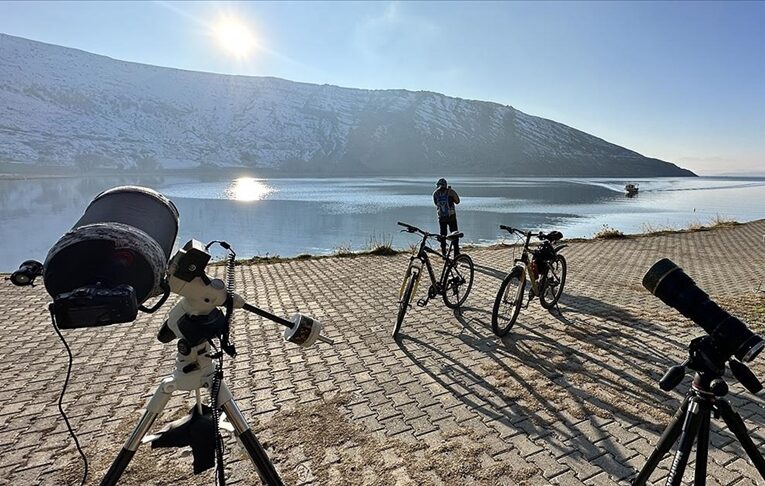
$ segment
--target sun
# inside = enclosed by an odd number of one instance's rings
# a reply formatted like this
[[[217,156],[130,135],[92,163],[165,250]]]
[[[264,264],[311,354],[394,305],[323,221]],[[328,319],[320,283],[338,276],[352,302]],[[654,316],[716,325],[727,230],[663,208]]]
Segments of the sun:
[[[213,34],[219,46],[230,55],[240,59],[246,58],[256,46],[255,38],[251,30],[242,20],[232,16],[223,16],[213,25]]]

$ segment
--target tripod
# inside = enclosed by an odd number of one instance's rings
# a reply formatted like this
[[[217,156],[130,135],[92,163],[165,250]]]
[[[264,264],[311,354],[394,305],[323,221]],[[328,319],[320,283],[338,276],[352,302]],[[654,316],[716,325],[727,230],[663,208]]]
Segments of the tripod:
[[[679,438],[679,445],[666,481],[666,486],[680,486],[689,460],[694,440],[698,437],[696,459],[694,486],[702,486],[706,484],[707,461],[711,415],[722,419],[741,444],[760,475],[765,479],[765,461],[752,440],[741,417],[724,397],[728,392],[728,386],[722,378],[722,372],[704,370],[695,374],[692,386],[659,441],[655,449],[633,482],[633,486],[644,486],[659,463]],[[667,384],[677,384],[682,378],[685,369],[683,365],[670,370],[661,381],[662,388],[666,389]]]
[[[176,422],[179,426],[151,438],[153,446],[168,446],[191,445],[194,451],[195,472],[199,472],[212,466],[213,448],[210,444],[217,430],[217,423],[201,423],[197,417],[203,416],[200,393],[201,388],[213,389],[213,383],[218,367],[212,357],[210,344],[206,341],[189,349],[182,339],[179,343],[175,369],[172,375],[162,380],[143,414],[101,483],[101,486],[115,485],[129,464],[148,431],[168,402],[175,391],[196,391],[196,408],[189,419]],[[283,486],[281,478],[241,412],[225,382],[220,379],[216,402],[211,398],[211,407],[222,408],[234,429],[237,437],[247,452],[263,482],[269,486]],[[177,328],[177,324],[173,326],[173,318],[183,317],[185,314],[179,302],[171,311],[169,321],[162,327]]]
[[[169,290],[182,297],[172,309],[157,335],[159,341],[167,343],[178,338],[178,347],[175,370],[172,375],[162,380],[141,418],[102,481],[101,486],[115,485],[127,467],[142,442],[151,442],[153,447],[173,447],[190,445],[194,454],[194,472],[198,473],[215,465],[215,452],[219,453],[218,459],[222,462],[222,449],[216,441],[218,437],[218,410],[222,409],[233,427],[237,437],[246,450],[263,482],[269,486],[283,486],[281,478],[246,421],[222,377],[222,352],[213,353],[211,348],[212,338],[220,339],[222,351],[235,356],[234,346],[228,342],[229,320],[234,308],[240,308],[285,326],[284,340],[306,348],[319,341],[332,345],[332,340],[321,335],[322,323],[304,315],[297,314],[289,321],[247,303],[220,280],[210,278],[203,270],[211,256],[193,239],[171,259],[168,275]],[[157,435],[145,438],[146,434],[176,390],[196,392],[196,405],[189,416],[172,424]],[[201,405],[200,388],[208,388],[211,392],[210,406],[207,410]],[[220,309],[221,305],[227,308],[225,316]],[[221,469],[219,479],[224,480]],[[221,359],[217,365],[215,359]]]

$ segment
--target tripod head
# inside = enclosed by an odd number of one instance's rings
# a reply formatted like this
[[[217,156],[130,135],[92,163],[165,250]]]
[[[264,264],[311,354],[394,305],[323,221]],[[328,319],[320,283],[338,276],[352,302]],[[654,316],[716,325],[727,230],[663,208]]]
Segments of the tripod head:
[[[671,391],[683,380],[687,367],[696,372],[693,384],[694,388],[702,391],[711,392],[718,397],[727,394],[728,388],[723,378],[726,366],[725,360],[719,360],[719,354],[715,350],[713,337],[707,336],[701,336],[692,340],[689,346],[689,356],[684,363],[670,367],[659,382],[660,388],[665,391]],[[758,393],[764,387],[760,381],[748,367],[747,365],[733,357],[729,357],[727,364],[735,378],[749,391],[754,394]]]
[[[234,309],[243,309],[261,316],[285,327],[284,340],[306,348],[318,341],[333,345],[332,340],[321,335],[322,323],[312,318],[301,314],[295,314],[290,321],[249,304],[221,280],[207,275],[205,270],[211,257],[204,245],[196,240],[191,240],[173,256],[168,267],[168,281],[170,292],[182,296],[161,327],[157,336],[160,341],[166,343],[179,338],[179,352],[184,348],[192,348],[217,337],[222,337],[221,344],[224,352],[232,356],[236,353],[233,345],[228,342],[229,322]],[[232,279],[232,265],[228,270],[230,282]],[[225,307],[226,313],[221,312],[220,307]]]

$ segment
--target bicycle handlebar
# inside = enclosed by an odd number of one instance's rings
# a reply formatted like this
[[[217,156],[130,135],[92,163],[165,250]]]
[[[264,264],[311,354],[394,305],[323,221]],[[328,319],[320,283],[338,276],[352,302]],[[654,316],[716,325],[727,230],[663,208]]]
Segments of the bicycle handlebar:
[[[416,232],[417,231],[421,232],[423,231],[418,228],[413,226],[399,221],[397,224],[406,228],[406,231],[412,232]]]
[[[541,240],[547,235],[541,231],[535,234],[530,231],[525,231],[505,225],[499,225],[500,229],[506,230],[510,233],[517,233],[525,237],[529,237],[534,236]]]
[[[510,233],[517,233],[523,236],[528,236],[532,235],[531,231],[525,231],[505,225],[499,225],[500,229],[506,230]]]
[[[439,239],[446,238],[441,235],[428,232],[409,224],[401,222],[397,222],[398,225],[402,226],[406,229],[401,231],[407,231],[411,233],[415,233],[416,232],[422,235],[427,238],[435,238]]]

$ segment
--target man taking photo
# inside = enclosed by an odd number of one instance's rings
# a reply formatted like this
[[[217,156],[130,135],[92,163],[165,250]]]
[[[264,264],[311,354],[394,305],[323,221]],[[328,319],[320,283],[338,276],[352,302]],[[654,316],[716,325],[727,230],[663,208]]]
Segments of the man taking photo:
[[[458,229],[456,214],[455,205],[460,203],[460,199],[456,191],[452,189],[444,178],[440,178],[436,183],[437,188],[433,194],[433,200],[436,205],[440,228],[440,234],[444,237],[447,233],[447,226],[449,232],[457,231]],[[459,253],[459,249],[458,240],[454,240],[455,258]],[[441,243],[442,254],[446,254],[446,242],[444,239]]]

